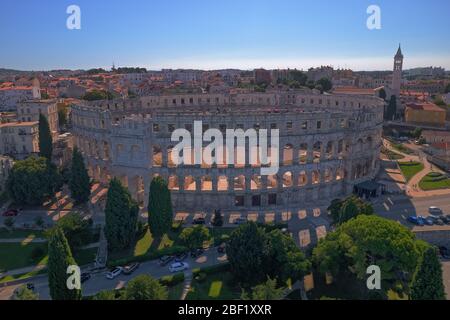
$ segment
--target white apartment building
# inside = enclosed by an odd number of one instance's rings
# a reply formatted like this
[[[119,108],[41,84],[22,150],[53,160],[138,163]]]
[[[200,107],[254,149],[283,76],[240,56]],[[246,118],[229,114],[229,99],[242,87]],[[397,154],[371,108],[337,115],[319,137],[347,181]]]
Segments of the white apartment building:
[[[0,124],[0,154],[12,156],[16,159],[23,159],[32,154],[35,154],[39,152],[39,144],[38,137],[39,135],[38,122],[34,121],[35,122],[22,122],[6,123]]]

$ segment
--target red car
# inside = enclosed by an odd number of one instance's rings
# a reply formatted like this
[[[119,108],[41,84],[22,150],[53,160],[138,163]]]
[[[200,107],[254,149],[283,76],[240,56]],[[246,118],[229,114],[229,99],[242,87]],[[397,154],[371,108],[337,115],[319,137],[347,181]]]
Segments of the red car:
[[[18,210],[14,209],[9,210],[5,211],[2,215],[5,217],[10,217],[17,216],[18,214]]]

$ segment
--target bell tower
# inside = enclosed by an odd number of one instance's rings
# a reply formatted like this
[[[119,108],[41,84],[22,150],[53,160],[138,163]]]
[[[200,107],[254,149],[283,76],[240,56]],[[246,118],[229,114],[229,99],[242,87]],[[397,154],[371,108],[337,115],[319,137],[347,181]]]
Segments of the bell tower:
[[[391,87],[392,91],[392,95],[394,95],[398,98],[400,97],[401,85],[402,75],[403,61],[404,57],[402,53],[400,45],[399,46],[398,50],[394,58],[394,66],[392,80],[392,85]]]

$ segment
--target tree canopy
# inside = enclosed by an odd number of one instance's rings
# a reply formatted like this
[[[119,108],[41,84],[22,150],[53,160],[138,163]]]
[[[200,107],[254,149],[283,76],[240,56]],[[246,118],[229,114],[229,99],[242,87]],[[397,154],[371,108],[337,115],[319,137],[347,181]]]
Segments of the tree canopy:
[[[27,205],[41,205],[44,201],[46,197],[52,196],[55,191],[61,187],[61,178],[57,171],[55,166],[49,162],[44,158],[29,157],[27,159],[15,162],[13,167],[9,174],[7,181],[7,189],[11,198],[16,203]]]
[[[154,237],[160,237],[169,231],[172,225],[173,217],[173,212],[170,192],[168,188],[167,183],[162,177],[158,176],[153,179],[150,186],[149,200],[148,211],[148,221],[151,232]]]
[[[342,224],[334,231],[328,234],[325,239],[322,239],[313,251],[313,261],[319,271],[324,274],[328,272],[335,276],[348,272],[352,273],[359,279],[363,279],[366,274],[367,266],[376,265],[380,267],[386,286],[394,285],[397,281],[407,286],[408,278],[413,274],[420,256],[426,247],[425,243],[416,239],[413,233],[405,227],[396,222],[373,215],[361,215]]]
[[[140,275],[129,281],[129,282],[126,288],[124,296],[125,300],[167,300],[168,296],[168,292],[166,287],[164,286],[157,280],[148,275]]]
[[[437,251],[435,247],[428,247],[420,259],[416,270],[414,274],[411,286],[411,292],[410,296],[412,300],[445,300],[446,296],[443,281],[442,267],[437,255]]]
[[[67,268],[72,265],[77,265],[73,257],[68,243],[61,228],[55,228],[51,234],[48,244],[48,278],[50,291],[50,295],[53,300],[81,300],[81,290],[75,289],[69,289],[67,285],[68,274],[67,273]]]
[[[50,162],[52,159],[53,146],[52,145],[52,137],[48,121],[46,117],[41,113],[39,116],[39,144],[40,156],[45,158]]]
[[[372,204],[369,203],[356,196],[350,196],[343,200],[339,199],[334,199],[328,209],[333,220],[333,223],[337,225],[341,224],[359,215],[372,215],[374,212]]]
[[[71,193],[72,198],[76,201],[77,204],[81,204],[86,203],[89,199],[91,192],[91,183],[89,175],[84,163],[83,157],[80,151],[75,147],[73,151],[72,158],[70,173],[69,186]]]
[[[241,296],[242,300],[281,300],[284,295],[284,290],[282,287],[278,287],[277,280],[268,278],[267,281],[252,288],[250,295],[245,290]]]
[[[136,202],[132,198],[129,192],[121,183],[118,179],[114,178],[110,181],[105,210],[105,236],[108,242],[108,248],[111,250],[120,250],[128,248],[134,239],[136,233],[139,208]]]
[[[181,233],[179,237],[183,244],[190,249],[202,248],[204,242],[210,239],[210,235],[209,230],[205,226],[197,225],[197,226],[185,228]]]

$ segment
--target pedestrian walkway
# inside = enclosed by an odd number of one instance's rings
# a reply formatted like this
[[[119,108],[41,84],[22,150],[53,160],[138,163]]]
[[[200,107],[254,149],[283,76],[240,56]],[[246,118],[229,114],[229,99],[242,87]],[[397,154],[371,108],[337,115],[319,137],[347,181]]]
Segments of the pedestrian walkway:
[[[185,300],[191,288],[192,281],[193,275],[191,270],[189,270],[184,273],[185,277],[183,290],[181,295],[180,300]]]

